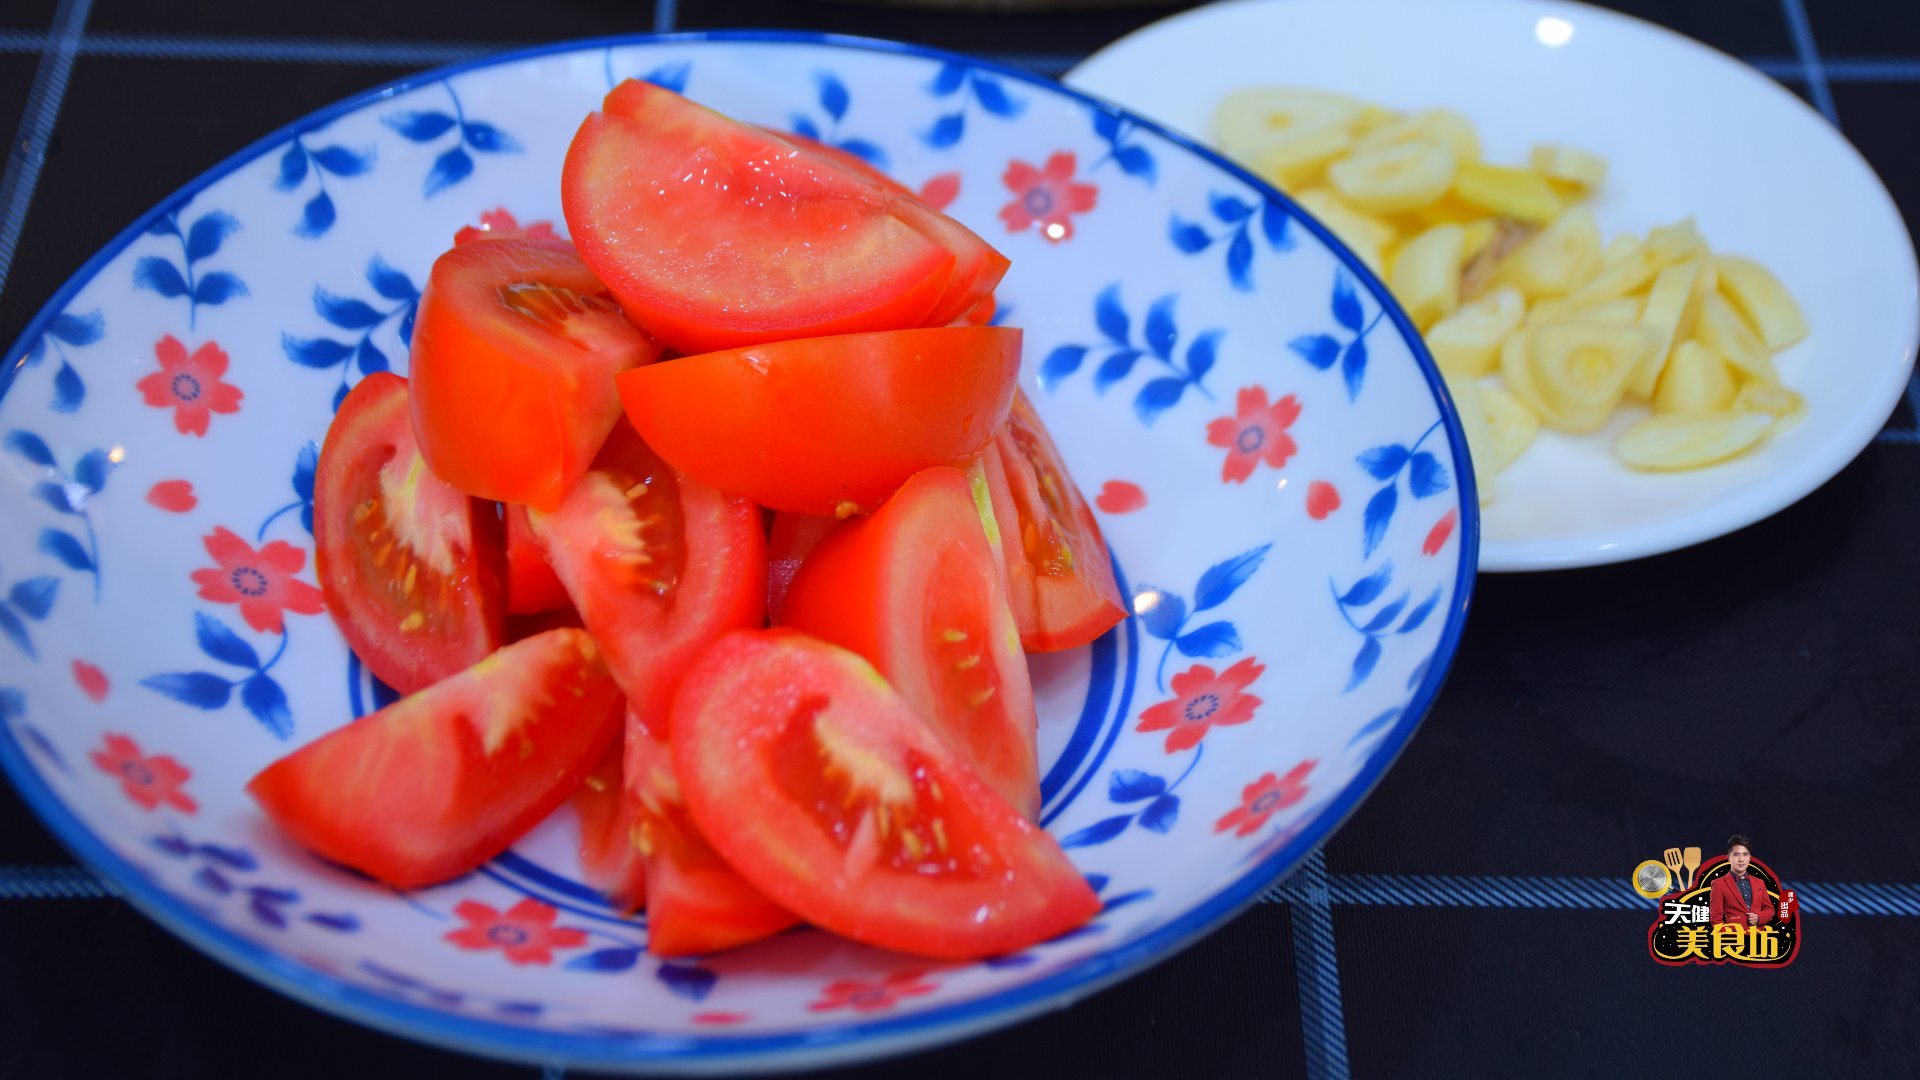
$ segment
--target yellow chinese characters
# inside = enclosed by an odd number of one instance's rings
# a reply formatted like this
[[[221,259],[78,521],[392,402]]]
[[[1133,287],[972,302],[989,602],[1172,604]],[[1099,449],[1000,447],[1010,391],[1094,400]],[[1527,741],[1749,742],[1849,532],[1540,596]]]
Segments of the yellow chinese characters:
[[[1677,927],[1674,947],[1677,951],[1670,953],[1657,948],[1656,955],[1667,961],[1682,961],[1692,958],[1711,962],[1730,961],[1759,962],[1777,960],[1780,956],[1779,932],[1775,926],[1745,926],[1729,923],[1711,927],[1682,925]]]

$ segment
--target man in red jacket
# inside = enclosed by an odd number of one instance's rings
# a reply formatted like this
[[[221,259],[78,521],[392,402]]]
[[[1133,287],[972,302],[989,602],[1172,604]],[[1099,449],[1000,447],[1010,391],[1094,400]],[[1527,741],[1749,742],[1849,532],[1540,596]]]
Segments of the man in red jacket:
[[[1710,918],[1713,925],[1731,923],[1753,926],[1763,925],[1771,921],[1776,909],[1767,892],[1765,882],[1756,875],[1749,875],[1751,854],[1747,838],[1738,833],[1728,839],[1728,873],[1715,879],[1710,888]]]

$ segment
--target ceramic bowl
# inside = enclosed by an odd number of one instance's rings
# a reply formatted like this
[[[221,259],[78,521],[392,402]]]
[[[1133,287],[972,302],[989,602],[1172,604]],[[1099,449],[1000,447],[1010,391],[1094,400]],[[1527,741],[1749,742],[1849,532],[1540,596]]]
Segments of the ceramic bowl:
[[[1460,638],[1475,568],[1477,519],[1460,430],[1411,327],[1357,261],[1253,178],[1155,125],[1023,73],[903,45],[751,32],[559,44],[423,74],[336,105],[245,148],[130,226],[49,301],[0,376],[0,764],[53,831],[139,908],[210,955],[291,996],[374,1027],[477,1054],[606,1070],[731,1072],[845,1062],[949,1040],[1062,1005],[1170,955],[1252,902],[1325,840],[1381,777],[1433,701]],[[934,964],[803,930],[727,954],[663,962],[646,953],[646,921],[612,911],[579,877],[576,822],[565,808],[476,874],[403,895],[322,863],[275,832],[242,790],[273,759],[391,700],[348,651],[311,585],[314,452],[344,387],[381,368],[404,372],[420,285],[457,228],[491,214],[560,225],[559,166],[574,129],[617,79],[645,77],[744,119],[811,135],[875,162],[961,219],[1012,258],[997,317],[1026,329],[1024,384],[1098,513],[1135,615],[1087,648],[1034,658],[1046,825],[1099,891],[1104,912],[1069,936],[976,964]]]

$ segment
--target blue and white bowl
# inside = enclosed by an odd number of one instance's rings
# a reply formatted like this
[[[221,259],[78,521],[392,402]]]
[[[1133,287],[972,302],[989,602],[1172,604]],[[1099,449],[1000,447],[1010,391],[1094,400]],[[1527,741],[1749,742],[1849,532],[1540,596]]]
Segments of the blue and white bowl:
[[[1165,957],[1231,917],[1322,843],[1379,779],[1429,709],[1459,642],[1476,564],[1477,516],[1462,434],[1432,365],[1379,283],[1315,224],[1246,173],[1147,122],[1025,74],[923,49],[810,35],[749,33],[624,39],[550,46],[419,76],[360,96],[287,127],[219,165],[117,237],[32,322],[0,378],[0,764],[53,831],[142,910],[207,953],[292,996],[378,1028],[479,1054],[624,1071],[731,1071],[846,1062],[949,1040],[1060,1006]],[[310,585],[314,450],[344,389],[372,370],[404,370],[419,286],[455,230],[494,211],[561,225],[558,169],[573,130],[616,79],[648,77],[740,118],[811,135],[867,158],[939,201],[1011,258],[998,319],[1026,329],[1025,384],[1104,527],[1135,616],[1086,649],[1034,658],[1046,824],[1097,888],[1106,910],[1067,937],[979,964],[943,965],[870,950],[810,930],[701,960],[658,961],[645,953],[645,920],[619,916],[580,883],[574,820],[566,809],[473,876],[403,896],[327,866],[275,833],[242,790],[266,763],[390,700],[350,655]]]

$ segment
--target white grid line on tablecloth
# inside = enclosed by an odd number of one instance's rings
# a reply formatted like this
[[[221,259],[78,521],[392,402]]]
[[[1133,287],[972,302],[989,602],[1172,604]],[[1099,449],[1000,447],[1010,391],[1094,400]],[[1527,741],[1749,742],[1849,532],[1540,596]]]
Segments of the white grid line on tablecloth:
[[[406,65],[448,63],[539,43],[535,41],[392,40],[376,41],[314,37],[144,33],[100,31],[88,34],[80,49],[81,55],[136,59],[339,64]],[[1899,56],[1824,56],[1812,51],[1799,56],[1753,55],[1744,61],[1772,78],[1789,81],[1830,83],[1920,81],[1920,58]],[[992,51],[977,54],[984,58],[1052,76],[1060,75],[1086,58],[1086,53],[1056,52]],[[51,51],[58,43],[56,35],[46,31],[0,28],[0,53],[31,53]],[[679,31],[677,2],[664,0],[656,10],[654,29],[658,32]]]
[[[1651,903],[1633,890],[1627,878],[1490,876],[1486,875],[1409,875],[1333,874],[1326,877],[1327,901],[1336,906],[1465,907],[1651,911]],[[1818,916],[1920,916],[1920,884],[1825,882],[1805,883],[1789,882],[1804,910]],[[1262,895],[1262,901],[1295,904],[1313,903],[1313,885],[1296,875]]]
[[[45,155],[51,133],[66,91],[92,0],[60,0],[34,75],[14,142],[0,177],[0,292],[4,291]]]
[[[127,59],[412,66],[441,64],[471,59],[532,43],[528,42],[396,41],[357,41],[345,39],[96,32],[88,35],[79,52],[85,56]],[[53,35],[36,31],[0,30],[0,53],[43,52],[53,45]]]
[[[1816,45],[1807,12],[1802,0],[1782,0],[1782,8],[1792,36],[1799,59],[1804,67],[1811,97],[1815,106],[1830,122],[1839,128],[1839,121],[1829,86],[1829,80]]]
[[[1893,57],[1842,57],[1824,56],[1821,60],[1821,69],[1827,83],[1875,83],[1920,81],[1920,59]],[[1808,81],[1808,69],[1801,60],[1794,58],[1755,56],[1745,61],[1763,73],[1780,80]]]
[[[1337,946],[1333,931],[1329,885],[1323,849],[1314,851],[1289,880],[1294,887],[1290,908],[1305,1070],[1308,1080],[1346,1080],[1350,1073],[1345,1034]]]
[[[1641,910],[1651,904],[1633,891],[1625,874],[1617,878],[1539,876],[1326,874],[1323,867],[1325,901],[1335,906],[1466,907],[1609,910]],[[1837,882],[1791,883],[1808,913],[1825,916],[1920,916],[1920,884]],[[0,900],[101,899],[117,896],[119,891],[79,865],[0,866]],[[1262,895],[1262,902],[1299,904],[1314,903],[1312,885],[1298,873]]]

